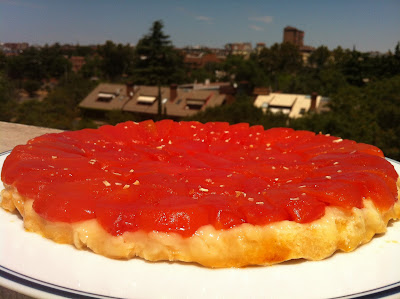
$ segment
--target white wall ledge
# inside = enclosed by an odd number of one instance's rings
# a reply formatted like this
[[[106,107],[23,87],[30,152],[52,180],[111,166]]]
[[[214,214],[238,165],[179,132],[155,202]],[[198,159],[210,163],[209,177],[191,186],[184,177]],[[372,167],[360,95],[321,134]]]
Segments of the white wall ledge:
[[[49,133],[61,132],[61,130],[54,129],[27,125],[19,124],[15,123],[3,122],[0,121],[0,152],[4,152],[10,150],[12,150],[15,146],[21,144],[25,144],[29,140],[33,138],[44,134]]]

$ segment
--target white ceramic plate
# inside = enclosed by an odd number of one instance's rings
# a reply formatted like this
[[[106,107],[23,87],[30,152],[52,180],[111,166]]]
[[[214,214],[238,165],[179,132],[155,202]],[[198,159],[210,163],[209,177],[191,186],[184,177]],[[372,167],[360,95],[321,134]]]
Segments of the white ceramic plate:
[[[240,269],[209,269],[190,264],[162,262],[150,263],[137,259],[126,261],[113,260],[85,251],[79,251],[69,245],[61,245],[24,230],[20,216],[0,210],[0,285],[18,292],[35,297],[46,298],[62,297],[75,298],[250,298],[258,297],[269,298],[377,298],[383,297],[400,298],[400,221],[391,223],[386,234],[376,237],[369,243],[350,253],[337,253],[330,258],[319,262],[301,261],[289,262],[268,267],[252,267]],[[0,164],[1,168],[9,152],[0,154]],[[400,163],[390,160],[396,169],[400,174]]]

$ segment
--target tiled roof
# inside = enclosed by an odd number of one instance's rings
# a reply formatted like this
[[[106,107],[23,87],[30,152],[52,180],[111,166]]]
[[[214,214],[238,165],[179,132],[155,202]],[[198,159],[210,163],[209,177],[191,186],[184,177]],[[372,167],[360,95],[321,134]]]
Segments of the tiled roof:
[[[101,83],[93,90],[89,94],[84,100],[80,102],[79,107],[82,108],[101,110],[121,110],[126,102],[130,99],[127,94],[127,90],[126,85],[120,84],[115,84]],[[100,93],[104,93],[112,95],[111,101],[107,102],[98,100]]]
[[[156,115],[158,112],[158,101],[138,101],[139,97],[158,97],[158,87],[154,86],[134,86],[131,91],[126,85],[118,84],[111,84],[101,83],[78,105],[82,108],[101,110],[119,110],[131,112]],[[171,87],[161,87],[161,97],[163,104],[163,112],[165,107],[168,116],[178,118],[192,115],[209,107],[222,105],[226,99],[226,95],[220,94],[218,90],[204,90],[181,88],[176,88],[176,98],[171,99]],[[200,105],[193,105],[194,101]]]

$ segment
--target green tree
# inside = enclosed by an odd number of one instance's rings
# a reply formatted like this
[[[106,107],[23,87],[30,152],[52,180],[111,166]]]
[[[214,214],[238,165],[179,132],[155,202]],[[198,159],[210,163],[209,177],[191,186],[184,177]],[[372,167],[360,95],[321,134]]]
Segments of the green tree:
[[[222,70],[223,70],[227,73],[225,80],[229,81],[240,82],[245,81],[249,83],[251,88],[256,87],[254,86],[267,87],[268,85],[268,79],[262,69],[258,63],[254,58],[246,59],[242,56],[234,55],[228,57],[221,65]]]
[[[132,79],[135,84],[154,85],[158,86],[159,91],[157,99],[158,107],[158,118],[162,118],[161,89],[161,85],[183,82],[184,74],[183,58],[174,48],[169,38],[169,36],[164,34],[162,21],[158,20],[153,23],[149,33],[142,38],[138,43],[135,49],[135,52],[132,71]]]
[[[336,93],[331,95],[330,111],[322,114],[313,114],[307,115],[303,118],[290,121],[290,126],[297,129],[304,129],[313,131],[326,133],[357,141],[375,145],[382,149],[385,155],[397,160],[400,159],[400,141],[398,137],[400,134],[400,76],[390,78],[377,81],[362,87],[347,85],[339,89]]]
[[[295,82],[293,77],[296,75],[302,70],[303,64],[302,56],[298,47],[290,43],[284,43],[280,44],[276,43],[269,48],[263,48],[257,58],[257,60],[263,71],[267,76],[271,86],[275,90],[293,90]]]
[[[38,91],[41,85],[41,82],[33,80],[27,80],[23,82],[23,87],[28,94],[31,98],[35,96],[37,91]]]
[[[95,56],[86,56],[85,59],[85,63],[79,71],[81,75],[85,78],[89,78],[96,77],[100,78],[103,76],[102,69],[102,63],[101,58],[97,55],[93,55]]]
[[[14,99],[16,95],[15,89],[12,83],[7,77],[4,72],[0,71],[0,103],[1,107],[0,112],[0,120],[3,121],[10,121],[14,117],[17,106],[17,105]]]
[[[329,61],[331,54],[329,50],[326,46],[321,46],[316,49],[316,50],[312,52],[308,59],[308,63],[312,66],[314,66],[318,68],[319,69],[321,69],[326,66],[329,62]]]
[[[133,57],[133,49],[129,45],[115,44],[111,41],[107,41],[104,45],[100,46],[98,50],[99,53],[102,58],[101,66],[103,73],[109,80],[114,81],[127,73],[132,63]]]
[[[264,48],[258,56],[258,60],[260,64],[267,73],[285,72],[290,73],[296,73],[301,70],[303,62],[302,61],[302,57],[300,51],[298,47],[290,43],[284,43],[280,44],[276,43],[269,48]]]
[[[178,51],[175,50],[168,36],[163,33],[163,22],[159,20],[154,22],[148,34],[147,34],[140,40],[135,48],[134,58],[132,70],[132,79],[136,84],[151,85],[163,85],[183,82],[185,74],[183,63],[183,58]]]

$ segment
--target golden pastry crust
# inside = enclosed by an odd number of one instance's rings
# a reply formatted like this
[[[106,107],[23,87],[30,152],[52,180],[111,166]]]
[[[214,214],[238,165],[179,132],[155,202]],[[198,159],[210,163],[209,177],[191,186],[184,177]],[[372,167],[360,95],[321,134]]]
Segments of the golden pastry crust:
[[[338,250],[348,252],[371,240],[375,234],[384,233],[390,220],[400,218],[400,204],[398,200],[390,210],[382,212],[377,209],[371,200],[364,200],[364,209],[353,208],[350,212],[334,207],[327,207],[325,215],[321,218],[310,223],[303,224],[290,221],[284,221],[276,222],[263,226],[244,224],[225,230],[217,230],[210,225],[203,226],[197,230],[193,236],[185,238],[175,233],[153,232],[126,232],[120,236],[113,236],[106,232],[95,219],[74,223],[51,222],[44,219],[35,212],[32,207],[33,200],[20,196],[17,190],[9,185],[2,192],[1,206],[11,212],[17,210],[24,219],[24,225],[27,230],[38,233],[59,243],[73,244],[78,249],[88,248],[94,252],[111,258],[128,259],[136,256],[151,261],[173,261],[194,262],[207,267],[217,268],[222,267],[241,267],[249,265],[269,265],[295,259],[320,260],[328,257]],[[400,179],[397,184],[399,191]]]

